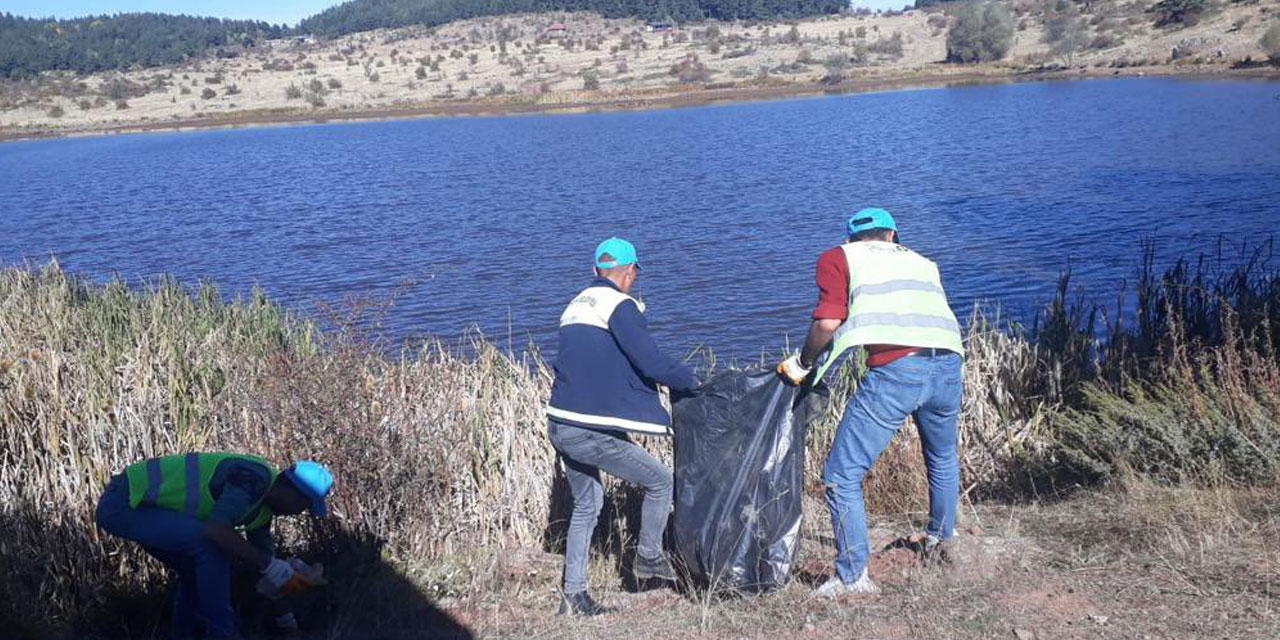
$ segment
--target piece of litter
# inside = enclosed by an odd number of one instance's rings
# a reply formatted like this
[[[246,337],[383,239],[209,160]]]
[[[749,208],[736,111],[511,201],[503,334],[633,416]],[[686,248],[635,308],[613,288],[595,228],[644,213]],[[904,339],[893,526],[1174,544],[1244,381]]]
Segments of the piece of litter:
[[[1101,625],[1108,623],[1109,617],[1104,615],[1094,614],[1089,614],[1088,618],[1094,622]]]
[[[1013,631],[1014,636],[1019,640],[1035,640],[1036,636],[1034,632],[1025,629],[1015,628]]]

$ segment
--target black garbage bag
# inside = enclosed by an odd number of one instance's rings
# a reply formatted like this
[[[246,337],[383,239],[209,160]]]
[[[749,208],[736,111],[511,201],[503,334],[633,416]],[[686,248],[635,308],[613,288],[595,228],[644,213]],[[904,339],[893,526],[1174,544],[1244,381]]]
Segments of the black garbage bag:
[[[808,423],[819,415],[826,399],[825,391],[787,386],[771,369],[730,370],[712,377],[693,396],[677,400],[673,407],[675,504],[672,532],[678,559],[695,587],[755,593],[764,592],[786,585],[798,550],[804,479],[804,448]]]

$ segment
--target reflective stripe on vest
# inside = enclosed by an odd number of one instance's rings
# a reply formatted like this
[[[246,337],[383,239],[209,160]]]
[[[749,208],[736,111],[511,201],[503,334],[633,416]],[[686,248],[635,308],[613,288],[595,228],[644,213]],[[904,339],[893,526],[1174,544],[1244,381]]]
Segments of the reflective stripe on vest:
[[[125,471],[129,486],[130,506],[134,508],[145,507],[164,508],[192,515],[202,522],[212,513],[214,502],[209,485],[219,464],[228,459],[244,460],[263,465],[268,471],[271,483],[278,476],[278,470],[261,458],[252,455],[219,453],[189,453],[149,459],[129,466]],[[260,499],[251,506],[242,522],[234,524],[253,530],[269,524],[274,514]]]
[[[549,417],[564,421],[581,424],[620,428],[629,431],[661,435],[668,435],[672,432],[668,425],[631,420],[623,418],[580,413],[557,408],[552,406],[548,406],[546,412]]]
[[[617,306],[628,300],[634,301],[642,315],[645,310],[644,304],[615,289],[605,286],[594,286],[584,290],[570,302],[561,316],[560,327],[577,324],[584,324],[608,331],[610,318]]]
[[[893,243],[876,241],[859,241],[842,245],[850,273],[848,316],[837,332],[830,348],[820,357],[815,382],[821,379],[844,352],[855,346],[877,344],[947,349],[963,355],[962,339],[959,325],[947,301],[936,264],[908,248]]]

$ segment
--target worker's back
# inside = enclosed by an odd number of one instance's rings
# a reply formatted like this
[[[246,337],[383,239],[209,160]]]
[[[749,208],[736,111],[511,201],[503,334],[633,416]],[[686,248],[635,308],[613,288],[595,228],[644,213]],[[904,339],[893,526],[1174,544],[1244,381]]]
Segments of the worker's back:
[[[659,401],[655,381],[674,381],[683,388],[691,388],[697,384],[688,368],[659,353],[648,333],[641,304],[619,290],[607,279],[598,278],[569,304],[561,318],[558,356],[554,366],[556,374],[547,415],[557,420],[586,427],[663,434],[669,429],[670,417]]]

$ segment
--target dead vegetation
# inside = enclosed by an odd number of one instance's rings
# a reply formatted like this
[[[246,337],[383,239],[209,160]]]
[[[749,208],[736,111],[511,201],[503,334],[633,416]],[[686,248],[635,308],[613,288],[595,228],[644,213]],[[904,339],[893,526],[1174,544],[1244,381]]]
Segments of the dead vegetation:
[[[830,415],[810,436],[803,570],[781,595],[719,603],[663,591],[627,596],[617,588],[617,565],[632,543],[637,494],[611,484],[593,583],[625,610],[618,620],[561,625],[551,618],[567,504],[541,414],[552,377],[535,350],[516,357],[477,337],[464,350],[431,343],[404,352],[388,348],[357,329],[369,304],[355,304],[350,314],[328,312],[329,331],[285,313],[261,295],[228,303],[211,284],[188,288],[166,278],[138,290],[117,281],[97,286],[51,265],[0,272],[0,563],[0,612],[21,637],[75,628],[122,637],[149,637],[158,620],[157,566],[129,546],[99,535],[90,522],[94,501],[109,476],[137,458],[181,450],[246,450],[281,461],[304,455],[329,462],[338,478],[330,522],[284,526],[285,539],[302,555],[326,561],[337,579],[314,616],[331,637],[370,637],[453,624],[442,608],[485,637],[602,637],[613,624],[638,624],[660,636],[763,637],[786,632],[814,638],[846,637],[850,628],[875,637],[981,637],[1011,633],[1014,622],[1045,638],[1089,629],[1130,638],[1144,628],[1127,611],[1150,612],[1153,637],[1189,637],[1216,620],[1248,638],[1276,622],[1271,596],[1280,585],[1276,485],[1280,445],[1279,280],[1261,251],[1242,267],[1220,273],[1204,262],[1157,272],[1149,259],[1137,278],[1136,307],[1124,322],[1099,320],[1101,310],[1076,303],[1068,276],[1037,327],[1021,331],[975,312],[967,338],[966,396],[961,425],[964,497],[960,525],[969,560],[953,573],[924,571],[905,548],[885,549],[872,572],[891,589],[878,599],[854,605],[813,601],[806,587],[828,569],[830,533],[816,478],[837,416],[858,375],[848,368],[835,385]],[[873,469],[866,492],[879,521],[878,547],[919,529],[926,495],[918,442],[908,426]]]

